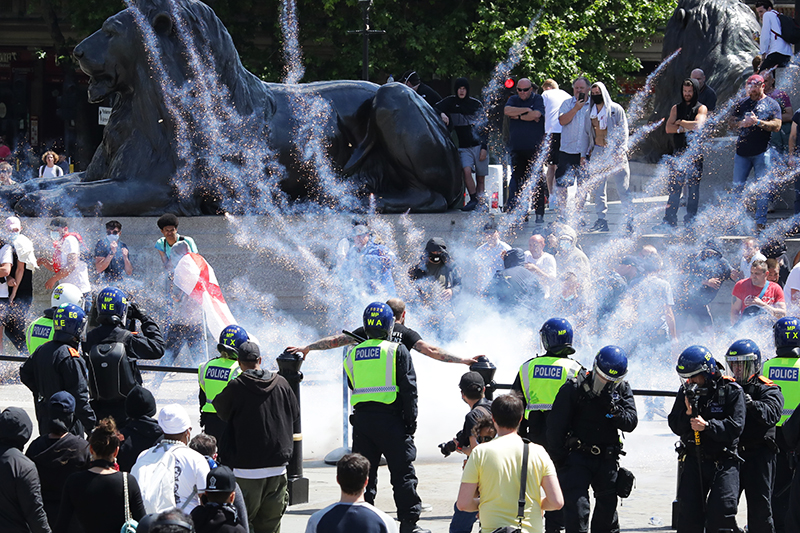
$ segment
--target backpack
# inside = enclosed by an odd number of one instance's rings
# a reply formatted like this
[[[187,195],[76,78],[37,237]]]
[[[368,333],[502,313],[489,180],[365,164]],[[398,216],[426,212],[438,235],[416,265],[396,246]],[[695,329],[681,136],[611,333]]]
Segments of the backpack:
[[[136,379],[136,362],[128,357],[124,342],[99,343],[91,348],[88,359],[89,383],[92,398],[107,401],[124,401],[131,389],[138,383]]]
[[[147,514],[158,513],[176,507],[175,492],[176,484],[175,471],[176,461],[172,449],[178,446],[169,447],[167,443],[160,443],[144,452],[138,459],[131,470],[131,474],[135,477],[139,485],[144,506]],[[197,491],[196,486],[192,494],[181,506],[182,511],[192,499]]]
[[[781,38],[786,42],[790,44],[800,44],[800,25],[793,19],[783,13],[777,12],[781,30],[780,35],[773,31],[777,36]]]

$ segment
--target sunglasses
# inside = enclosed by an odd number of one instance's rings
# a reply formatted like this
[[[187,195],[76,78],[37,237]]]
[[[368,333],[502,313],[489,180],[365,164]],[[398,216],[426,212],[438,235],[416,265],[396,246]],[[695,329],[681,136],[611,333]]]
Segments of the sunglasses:
[[[478,436],[477,435],[476,440],[478,443],[486,443],[492,440],[493,440],[494,437],[490,436]]]
[[[105,230],[107,231],[107,235],[119,235],[121,230],[115,229],[111,230]]]
[[[532,88],[533,87],[529,87],[527,88],[517,88],[517,92],[527,92],[531,90]]]

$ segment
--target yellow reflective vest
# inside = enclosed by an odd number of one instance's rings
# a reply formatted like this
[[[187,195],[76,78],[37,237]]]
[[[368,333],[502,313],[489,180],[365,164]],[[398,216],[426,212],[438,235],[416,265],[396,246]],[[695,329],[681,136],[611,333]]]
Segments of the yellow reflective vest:
[[[353,388],[350,403],[354,406],[362,402],[376,402],[390,404],[397,400],[398,390],[396,368],[396,352],[399,344],[378,339],[371,339],[357,345],[349,351],[344,361],[345,370]]]
[[[216,396],[226,387],[229,382],[237,377],[241,372],[239,366],[238,361],[222,357],[217,357],[201,365],[198,370],[198,377],[200,388],[205,393],[206,399],[206,403],[201,406],[201,412],[217,413],[212,403]]]
[[[797,379],[800,374],[800,358],[794,358],[776,357],[764,362],[762,369],[762,375],[772,381],[779,386],[784,397],[784,406],[781,417],[776,426],[782,426],[791,415],[800,403],[800,381]]]
[[[568,379],[576,376],[583,368],[581,364],[574,360],[565,357],[547,356],[540,356],[529,360],[520,367],[519,376],[523,394],[526,402],[525,415],[526,420],[532,411],[549,411],[560,388]]]

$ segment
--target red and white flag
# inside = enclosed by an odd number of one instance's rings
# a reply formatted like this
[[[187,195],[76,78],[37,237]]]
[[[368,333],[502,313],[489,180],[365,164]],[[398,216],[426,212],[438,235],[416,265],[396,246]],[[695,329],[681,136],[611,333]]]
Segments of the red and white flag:
[[[237,323],[230,310],[224,298],[213,269],[200,254],[193,253],[187,253],[177,264],[174,271],[174,284],[194,300],[202,305],[208,330],[212,334],[213,339],[217,339],[224,328],[229,325]]]

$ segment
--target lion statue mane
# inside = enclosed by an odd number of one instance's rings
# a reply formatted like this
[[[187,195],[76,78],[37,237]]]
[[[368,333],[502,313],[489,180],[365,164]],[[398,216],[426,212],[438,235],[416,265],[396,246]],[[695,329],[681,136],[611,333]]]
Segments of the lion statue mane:
[[[316,167],[306,156],[308,138],[296,139],[304,120],[322,122],[316,130],[333,172],[364,202],[371,193],[379,210],[386,212],[440,212],[454,206],[461,198],[462,187],[459,155],[439,117],[421,97],[402,84],[377,85],[359,81],[337,81],[290,85],[263,82],[243,67],[229,33],[210,7],[197,0],[135,0],[134,5],[106,19],[102,28],[81,42],[73,52],[82,69],[90,78],[88,93],[89,102],[111,101],[112,111],[101,142],[85,172],[46,180],[34,180],[18,188],[11,202],[20,214],[71,213],[126,216],[153,215],[169,210],[185,215],[212,214],[234,210],[240,195],[254,201],[274,201],[277,187],[290,199],[324,199]],[[306,119],[301,118],[308,102],[322,102],[326,112]]]

